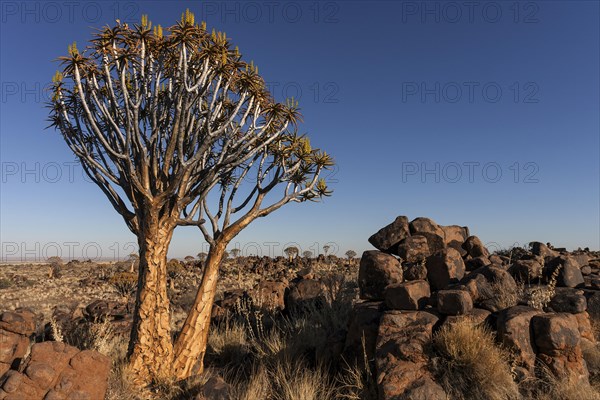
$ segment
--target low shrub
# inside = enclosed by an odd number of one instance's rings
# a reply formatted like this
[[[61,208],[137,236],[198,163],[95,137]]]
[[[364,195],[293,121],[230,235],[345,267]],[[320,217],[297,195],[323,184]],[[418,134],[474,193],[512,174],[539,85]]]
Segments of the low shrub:
[[[481,399],[496,400],[519,399],[519,393],[518,386],[513,380],[506,351],[495,344],[493,333],[487,328],[465,318],[464,320],[451,324],[445,324],[434,336],[432,341],[434,350],[436,354],[432,361],[432,368],[437,378],[452,399],[461,400],[477,400]]]

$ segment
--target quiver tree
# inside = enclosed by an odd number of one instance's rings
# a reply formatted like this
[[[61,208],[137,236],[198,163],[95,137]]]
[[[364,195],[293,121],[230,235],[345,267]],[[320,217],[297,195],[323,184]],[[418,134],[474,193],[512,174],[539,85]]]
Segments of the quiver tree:
[[[197,25],[189,10],[176,25],[164,30],[159,26],[153,27],[145,15],[138,26],[118,25],[101,29],[85,50],[80,52],[74,44],[68,47],[68,55],[59,58],[63,68],[53,79],[53,94],[49,105],[51,125],[58,129],[92,181],[97,184],[138,239],[140,258],[134,318],[129,348],[130,366],[138,383],[145,384],[167,375],[186,379],[195,364],[201,372],[219,265],[229,241],[256,218],[267,215],[290,201],[314,200],[330,193],[319,174],[333,163],[328,155],[310,146],[308,139],[295,133],[300,116],[297,104],[292,99],[283,104],[273,99],[253,63],[245,62],[224,33],[208,32],[204,23]],[[167,291],[167,253],[174,229],[179,225],[194,225],[200,228],[210,248],[195,304],[174,344],[171,337]],[[283,195],[266,205],[267,195],[283,185]],[[251,173],[257,176],[246,191],[242,189]],[[216,210],[211,212],[207,202],[216,197]]]
[[[284,249],[284,253],[288,256],[290,262],[292,262],[294,258],[298,255],[299,251],[299,249],[298,248],[294,246],[291,246]]]

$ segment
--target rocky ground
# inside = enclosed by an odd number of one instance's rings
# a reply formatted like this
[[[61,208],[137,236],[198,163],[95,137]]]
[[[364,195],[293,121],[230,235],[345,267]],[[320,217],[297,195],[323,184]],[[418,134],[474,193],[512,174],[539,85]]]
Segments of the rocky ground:
[[[136,273],[130,262],[111,263],[71,262],[65,265],[0,265],[0,301],[5,312],[0,316],[0,399],[35,398],[118,398],[273,399],[567,399],[600,398],[600,350],[597,339],[600,329],[600,253],[587,250],[569,251],[534,241],[529,248],[517,248],[492,254],[466,226],[441,226],[426,218],[409,219],[402,216],[368,238],[376,250],[366,251],[358,261],[327,257],[307,259],[241,257],[223,262],[206,362],[210,373],[186,383],[163,384],[143,393],[128,387],[123,354],[130,322]],[[192,302],[202,269],[201,261],[169,261],[169,295],[172,303],[174,331],[180,326]],[[93,387],[84,385],[90,370],[95,370]]]

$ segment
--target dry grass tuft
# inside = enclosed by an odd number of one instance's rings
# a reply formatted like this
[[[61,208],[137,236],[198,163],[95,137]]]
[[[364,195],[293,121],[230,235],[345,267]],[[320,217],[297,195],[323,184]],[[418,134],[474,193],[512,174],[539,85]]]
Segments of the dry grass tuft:
[[[324,366],[318,364],[315,368],[311,368],[302,361],[286,360],[282,360],[273,367],[270,374],[273,380],[273,384],[274,390],[272,394],[274,400],[332,400],[336,398],[336,389],[332,380]]]
[[[519,399],[519,392],[517,384],[513,381],[507,352],[496,345],[491,331],[483,326],[477,325],[467,319],[455,323],[444,325],[435,335],[433,339],[433,346],[439,357],[434,358],[433,367],[434,372],[450,397],[457,400],[477,400],[481,399],[498,400]]]
[[[600,393],[597,388],[590,385],[586,385],[567,379],[559,379],[551,372],[547,366],[539,365],[539,376],[536,383],[538,389],[537,393],[533,396],[533,400],[600,400]]]
[[[339,398],[349,400],[374,400],[378,398],[377,386],[375,377],[369,364],[366,348],[365,338],[363,334],[362,341],[363,357],[362,364],[358,363],[353,365],[346,364],[346,366],[338,377],[340,389]]]

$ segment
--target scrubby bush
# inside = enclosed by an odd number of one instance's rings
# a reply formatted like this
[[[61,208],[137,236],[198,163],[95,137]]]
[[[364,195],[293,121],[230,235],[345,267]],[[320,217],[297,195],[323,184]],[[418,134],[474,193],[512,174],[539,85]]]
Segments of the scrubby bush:
[[[0,278],[0,290],[3,289],[7,289],[13,286],[13,284],[11,280],[4,278]]]
[[[494,335],[489,329],[466,318],[455,323],[443,325],[441,329],[435,334],[432,341],[434,350],[437,356],[432,359],[432,367],[437,378],[451,398],[457,400],[478,400],[482,399],[495,400],[507,400],[520,398],[518,388],[512,377],[507,352],[495,344]]]
[[[116,291],[123,297],[127,299],[135,293],[137,286],[137,274],[130,272],[120,272],[113,275],[109,280],[109,282]]]

